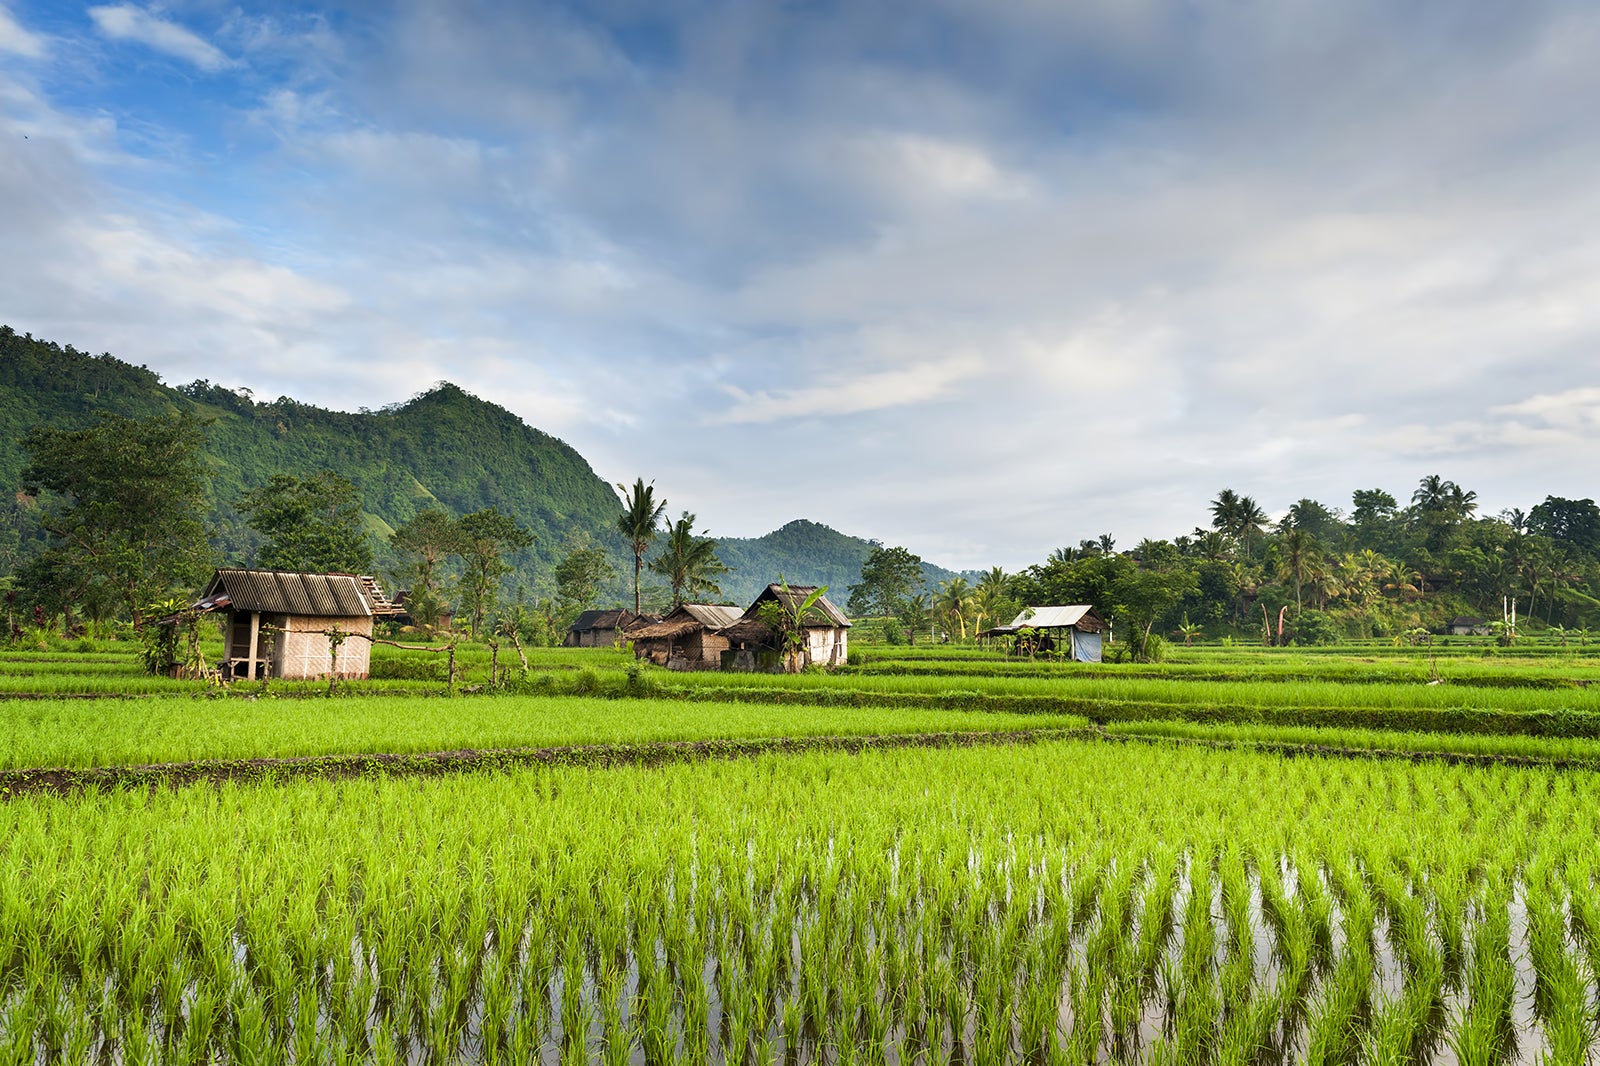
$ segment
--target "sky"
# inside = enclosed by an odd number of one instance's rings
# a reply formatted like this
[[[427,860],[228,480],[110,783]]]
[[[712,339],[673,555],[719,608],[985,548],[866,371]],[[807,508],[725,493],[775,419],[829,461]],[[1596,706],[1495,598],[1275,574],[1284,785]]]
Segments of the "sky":
[[[1405,501],[1421,477],[1437,473],[1477,492],[1483,514],[1600,489],[1600,6],[1585,2],[1240,0],[958,0],[817,2],[357,3],[344,7],[192,0],[88,5],[0,0],[0,320],[19,331],[149,366],[171,384],[199,379],[348,410],[396,403],[448,379],[575,446],[609,483],[643,477],[716,536],[756,536],[798,516],[910,549],[947,567],[1022,567],[1087,537],[1173,537],[1209,520],[1208,501],[1229,487],[1278,514],[1302,496],[1347,509],[1352,490],[1381,486]]]

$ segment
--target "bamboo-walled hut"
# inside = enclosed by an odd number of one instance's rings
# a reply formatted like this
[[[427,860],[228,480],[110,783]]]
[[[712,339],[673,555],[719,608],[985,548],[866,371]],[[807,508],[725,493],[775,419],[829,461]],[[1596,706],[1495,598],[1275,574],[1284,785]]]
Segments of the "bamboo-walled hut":
[[[239,679],[365,678],[369,672],[371,641],[375,618],[398,615],[402,609],[389,601],[373,577],[349,574],[322,574],[272,570],[220,569],[191,608],[197,612],[224,611],[227,617],[224,634],[224,657],[221,666],[224,676]],[[336,665],[328,631],[336,629],[353,637],[339,645]]]
[[[637,658],[647,658],[658,665],[678,670],[719,669],[722,655],[731,645],[720,632],[740,620],[741,614],[737,607],[700,604],[683,604],[658,621],[626,630],[625,637],[632,642]]]
[[[656,622],[657,618],[647,615],[637,615],[626,609],[592,610],[582,612],[568,629],[562,643],[563,647],[616,647],[629,638],[627,632],[631,627]]]
[[[741,615],[739,621],[721,632],[730,645],[722,657],[721,668],[736,671],[770,671],[783,669],[780,640],[762,616],[762,604],[776,602],[792,615],[818,587],[814,586],[786,586],[770,583]],[[802,618],[803,642],[799,654],[801,667],[817,664],[833,667],[844,665],[847,659],[849,618],[824,596],[820,596]]]

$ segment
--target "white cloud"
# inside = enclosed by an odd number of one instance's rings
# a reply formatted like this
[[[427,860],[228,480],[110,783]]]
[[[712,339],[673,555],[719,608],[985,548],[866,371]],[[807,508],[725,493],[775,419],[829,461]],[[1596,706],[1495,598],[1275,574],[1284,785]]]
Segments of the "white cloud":
[[[91,7],[88,12],[100,32],[110,39],[135,41],[170,56],[187,61],[203,71],[216,72],[228,67],[232,62],[225,53],[189,29],[155,15],[147,10],[131,4],[120,4]]]
[[[9,53],[32,59],[43,58],[47,49],[45,38],[29,31],[19,24],[5,7],[0,6],[0,53]]]
[[[750,393],[733,384],[723,386],[724,392],[736,402],[726,410],[712,416],[711,421],[725,423],[764,423],[784,419],[839,416],[925,403],[950,395],[952,385],[981,371],[981,363],[970,357],[959,357],[940,362],[860,373],[839,369],[831,380],[817,384]],[[805,367],[795,367],[796,372],[805,373]]]

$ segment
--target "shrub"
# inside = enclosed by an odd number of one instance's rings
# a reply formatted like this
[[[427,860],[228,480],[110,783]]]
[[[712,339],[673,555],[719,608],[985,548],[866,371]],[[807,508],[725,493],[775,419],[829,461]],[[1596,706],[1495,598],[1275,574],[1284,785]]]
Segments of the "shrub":
[[[1339,635],[1334,619],[1324,612],[1315,610],[1306,610],[1296,619],[1293,640],[1298,645],[1332,645],[1338,643]]]

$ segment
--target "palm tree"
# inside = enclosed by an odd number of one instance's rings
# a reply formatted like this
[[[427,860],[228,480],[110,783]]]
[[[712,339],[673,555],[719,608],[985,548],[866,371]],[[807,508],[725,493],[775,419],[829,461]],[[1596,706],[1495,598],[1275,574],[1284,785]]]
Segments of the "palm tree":
[[[1283,552],[1282,572],[1285,577],[1292,578],[1295,583],[1297,615],[1302,611],[1302,586],[1311,568],[1316,550],[1315,539],[1303,529],[1295,528],[1284,533],[1280,542]]]
[[[629,543],[635,557],[634,579],[635,615],[640,612],[639,580],[645,554],[657,531],[658,525],[667,508],[665,498],[657,502],[654,498],[653,481],[648,485],[639,477],[631,490],[619,482],[616,487],[624,498],[624,513],[618,517],[618,527]]]
[[[941,615],[956,622],[962,642],[966,640],[965,617],[970,607],[973,590],[966,579],[958,576],[943,583],[935,600],[936,606]]]
[[[670,526],[662,553],[648,565],[651,570],[667,579],[671,587],[674,608],[681,605],[687,596],[722,596],[716,578],[730,571],[716,555],[716,540],[695,535],[693,531],[696,516],[684,510],[678,521]]]
[[[1246,560],[1250,561],[1250,533],[1262,533],[1268,521],[1268,516],[1252,497],[1245,496],[1238,499],[1238,534],[1241,538],[1245,550]]]
[[[1239,506],[1242,499],[1232,489],[1223,489],[1211,504],[1212,528],[1228,535],[1239,535]]]

